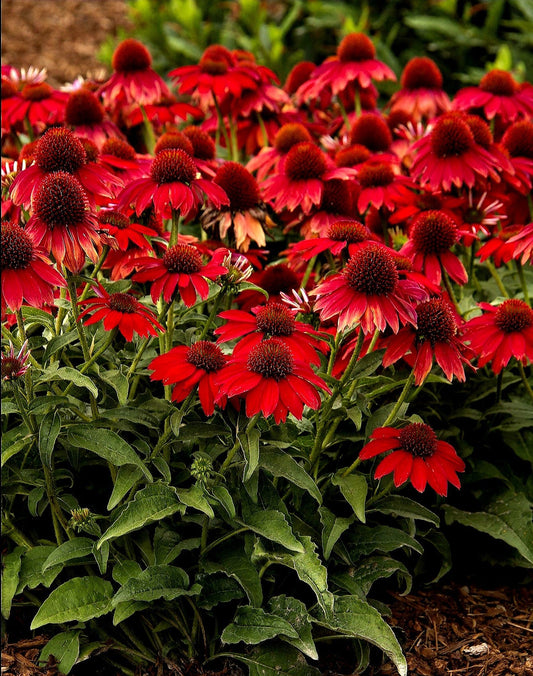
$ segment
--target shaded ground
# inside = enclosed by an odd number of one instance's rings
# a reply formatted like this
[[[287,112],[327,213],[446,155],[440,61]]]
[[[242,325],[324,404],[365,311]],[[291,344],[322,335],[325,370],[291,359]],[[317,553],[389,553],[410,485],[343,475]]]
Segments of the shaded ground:
[[[99,48],[108,35],[116,35],[119,29],[129,26],[126,0],[1,0],[2,28],[2,64],[8,64],[20,68],[26,68],[32,65],[38,68],[46,68],[48,72],[48,83],[57,87],[79,75],[85,76],[89,72],[96,72],[103,67],[97,56]]]
[[[444,586],[391,600],[392,623],[404,648],[412,676],[533,676],[533,591],[525,588],[480,589],[472,586]],[[116,35],[119,28],[128,26],[126,0],[2,0],[2,62],[21,68],[31,66],[48,69],[48,81],[55,86],[103,68],[97,57],[99,48],[108,35]],[[6,676],[56,676],[57,670],[53,665],[43,668],[36,667],[38,655],[47,638],[38,637],[3,646],[2,674]],[[323,659],[324,676],[355,674],[346,656],[334,651]],[[391,664],[370,672],[371,676],[390,676],[397,673]],[[196,676],[204,672],[190,670],[181,673]],[[163,670],[161,676],[180,673]],[[218,673],[224,676],[233,672],[227,669]]]

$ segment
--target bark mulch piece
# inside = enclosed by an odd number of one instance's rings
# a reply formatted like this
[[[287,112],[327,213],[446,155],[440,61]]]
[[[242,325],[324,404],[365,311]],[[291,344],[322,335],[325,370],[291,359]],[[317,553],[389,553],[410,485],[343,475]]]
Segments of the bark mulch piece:
[[[34,638],[20,641],[15,643],[2,645],[1,666],[1,676],[58,676],[58,672],[57,667],[52,664],[41,667],[37,665],[39,655],[43,647],[48,641],[48,637],[44,636],[38,636]]]
[[[404,596],[393,594],[394,599],[390,606],[392,613],[391,624],[401,642],[408,661],[410,676],[533,676],[533,589],[524,587],[504,587],[491,590],[468,586],[452,585]],[[382,668],[370,670],[369,676],[392,676],[397,674],[395,667],[387,663]]]

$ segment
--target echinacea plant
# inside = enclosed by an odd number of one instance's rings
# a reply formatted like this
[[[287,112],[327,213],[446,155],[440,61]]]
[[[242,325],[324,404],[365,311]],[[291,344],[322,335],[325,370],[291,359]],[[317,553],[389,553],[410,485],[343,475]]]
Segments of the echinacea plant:
[[[2,172],[2,434],[3,619],[50,636],[39,658],[43,666],[52,655],[65,675],[87,658],[118,674],[189,673],[187,665],[221,668],[229,658],[251,674],[319,675],[326,668],[324,645],[344,645],[358,674],[385,658],[404,676],[408,665],[386,615],[387,589],[410,590],[413,580],[438,580],[452,567],[454,524],[475,528],[489,556],[527,568],[533,566],[531,508],[533,311],[532,288],[533,87],[496,68],[451,98],[436,62],[423,55],[413,58],[400,75],[378,58],[371,36],[352,32],[322,64],[300,63],[284,85],[250,53],[210,44],[197,63],[173,68],[167,80],[153,70],[147,47],[131,38],[118,45],[108,81],[79,83],[67,94],[55,92],[41,72],[21,87],[21,74],[7,66],[2,72],[3,148],[11,161]],[[395,92],[387,97],[377,87],[399,77]],[[500,540],[495,557],[489,536]]]

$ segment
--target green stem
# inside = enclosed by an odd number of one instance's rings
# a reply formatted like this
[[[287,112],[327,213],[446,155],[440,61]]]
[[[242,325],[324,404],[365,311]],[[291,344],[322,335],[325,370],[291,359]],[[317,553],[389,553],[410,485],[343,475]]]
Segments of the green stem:
[[[317,259],[317,255],[310,260],[305,271],[304,275],[300,284],[301,288],[305,288],[308,282],[313,269]]]
[[[116,328],[110,332],[108,337],[102,346],[93,355],[79,370],[81,374],[85,373],[92,365],[109,347],[112,343],[117,333],[118,329]],[[70,390],[74,383],[70,382],[62,393],[62,396],[66,396]]]
[[[392,423],[395,420],[396,416],[402,405],[404,403],[415,380],[414,371],[411,372],[405,383],[404,387],[397,401],[392,410],[386,419],[380,427],[386,427]]]
[[[448,275],[444,269],[441,262],[442,279],[449,296],[455,307],[458,313],[461,314],[460,308]]]
[[[330,413],[337,398],[346,383],[351,376],[357,362],[362,349],[364,338],[363,330],[359,330],[357,342],[347,367],[343,375],[334,387],[331,395],[324,405],[320,410],[320,418],[317,426],[316,439],[309,458],[311,465],[315,470],[317,474],[319,457],[323,446],[323,442],[327,432],[326,428]]]
[[[94,267],[90,277],[95,280],[105,260],[110,249],[109,245],[104,245],[102,253]],[[87,282],[78,300],[80,301],[86,299],[90,290],[92,287],[91,283]]]
[[[219,471],[222,475],[230,464],[232,460],[240,446],[240,443],[238,434],[237,432],[235,442],[233,446],[228,453],[228,454]],[[246,432],[251,431],[255,426],[261,414],[257,412],[250,420],[246,428]]]
[[[169,248],[177,243],[182,219],[178,211],[172,209],[172,221],[170,237],[169,242]]]
[[[527,283],[526,282],[524,273],[523,268],[519,260],[515,260],[516,267],[522,290],[524,295],[524,299],[527,304],[530,305],[530,301]]]
[[[527,392],[533,401],[533,390],[530,385],[527,377],[525,373],[524,367],[521,361],[519,359],[518,361],[519,369],[522,380]]]
[[[217,99],[213,91],[212,92],[213,100],[215,109],[217,114],[218,124],[218,129],[221,131],[225,141],[228,153],[231,153],[231,146],[230,139],[227,132],[224,122],[223,116],[220,109]]]
[[[209,551],[225,541],[236,535],[250,530],[248,527],[242,527],[231,532],[211,543],[204,548],[202,553],[203,553],[204,557]]]
[[[12,383],[13,387],[12,388],[19,412],[26,426],[31,433],[35,435],[37,432],[37,425],[34,417],[28,414],[26,408],[27,410],[28,403],[27,399],[23,398],[19,390],[19,385],[15,379]]]
[[[345,108],[339,96],[337,99],[337,103],[344,121],[345,125],[347,131],[350,131],[351,127],[350,121]]]
[[[155,137],[154,130],[143,105],[139,105],[141,110],[143,118],[143,135],[146,146],[149,154],[153,155],[156,143]]]
[[[222,298],[222,291],[220,291],[215,298],[209,315],[207,319],[204,323],[203,328],[198,340],[203,340],[206,336],[211,327],[218,312]]]
[[[505,287],[497,270],[491,261],[487,259],[485,263],[496,283],[501,293],[505,298],[509,298],[509,295]]]
[[[355,461],[350,465],[350,467],[345,470],[341,476],[344,478],[353,472],[357,467],[360,464],[361,460],[358,456]]]
[[[8,515],[2,510],[2,534],[10,538],[14,543],[27,549],[32,549],[34,546],[32,542],[12,523]]]

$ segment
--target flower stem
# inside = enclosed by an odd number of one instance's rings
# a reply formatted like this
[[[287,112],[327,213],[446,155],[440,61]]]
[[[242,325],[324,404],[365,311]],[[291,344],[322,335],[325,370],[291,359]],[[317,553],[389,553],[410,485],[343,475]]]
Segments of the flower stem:
[[[85,373],[92,365],[109,347],[112,343],[117,333],[118,329],[114,328],[109,334],[108,338],[104,343],[92,356],[79,370],[81,374]],[[74,383],[70,382],[62,393],[62,396],[66,396],[70,390]]]
[[[519,260],[515,260],[517,271],[524,297],[525,302],[530,306],[530,301],[528,289],[523,270],[523,268]]]
[[[222,297],[222,291],[219,291],[213,302],[213,304],[209,315],[207,319],[204,323],[203,328],[198,340],[203,340],[207,334],[210,329],[213,322],[218,312],[218,311]]]
[[[172,221],[170,237],[169,244],[169,248],[177,243],[179,234],[180,227],[182,219],[179,215],[178,211],[174,210],[172,212]]]
[[[230,464],[232,460],[240,446],[240,442],[239,437],[237,432],[235,442],[233,446],[230,450],[219,471],[222,475]],[[260,416],[260,413],[256,413],[250,420],[246,428],[246,432],[251,431],[255,426]]]
[[[381,426],[386,427],[392,423],[395,419],[398,412],[405,401],[410,391],[415,379],[414,372],[412,370],[404,385],[404,387],[397,401],[392,410],[386,419]]]
[[[521,361],[518,360],[519,369],[522,380],[527,392],[533,401],[533,390],[530,385],[527,377],[525,373],[524,367]]]
[[[509,295],[505,287],[497,270],[490,260],[486,259],[486,264],[489,271],[494,279],[501,293],[505,298],[509,298]]]
[[[102,253],[99,259],[95,265],[93,270],[91,274],[91,278],[96,281],[98,273],[99,272],[105,260],[110,249],[109,245],[104,245]],[[87,282],[78,300],[80,301],[85,299],[88,295],[89,292],[92,287],[92,283]]]

